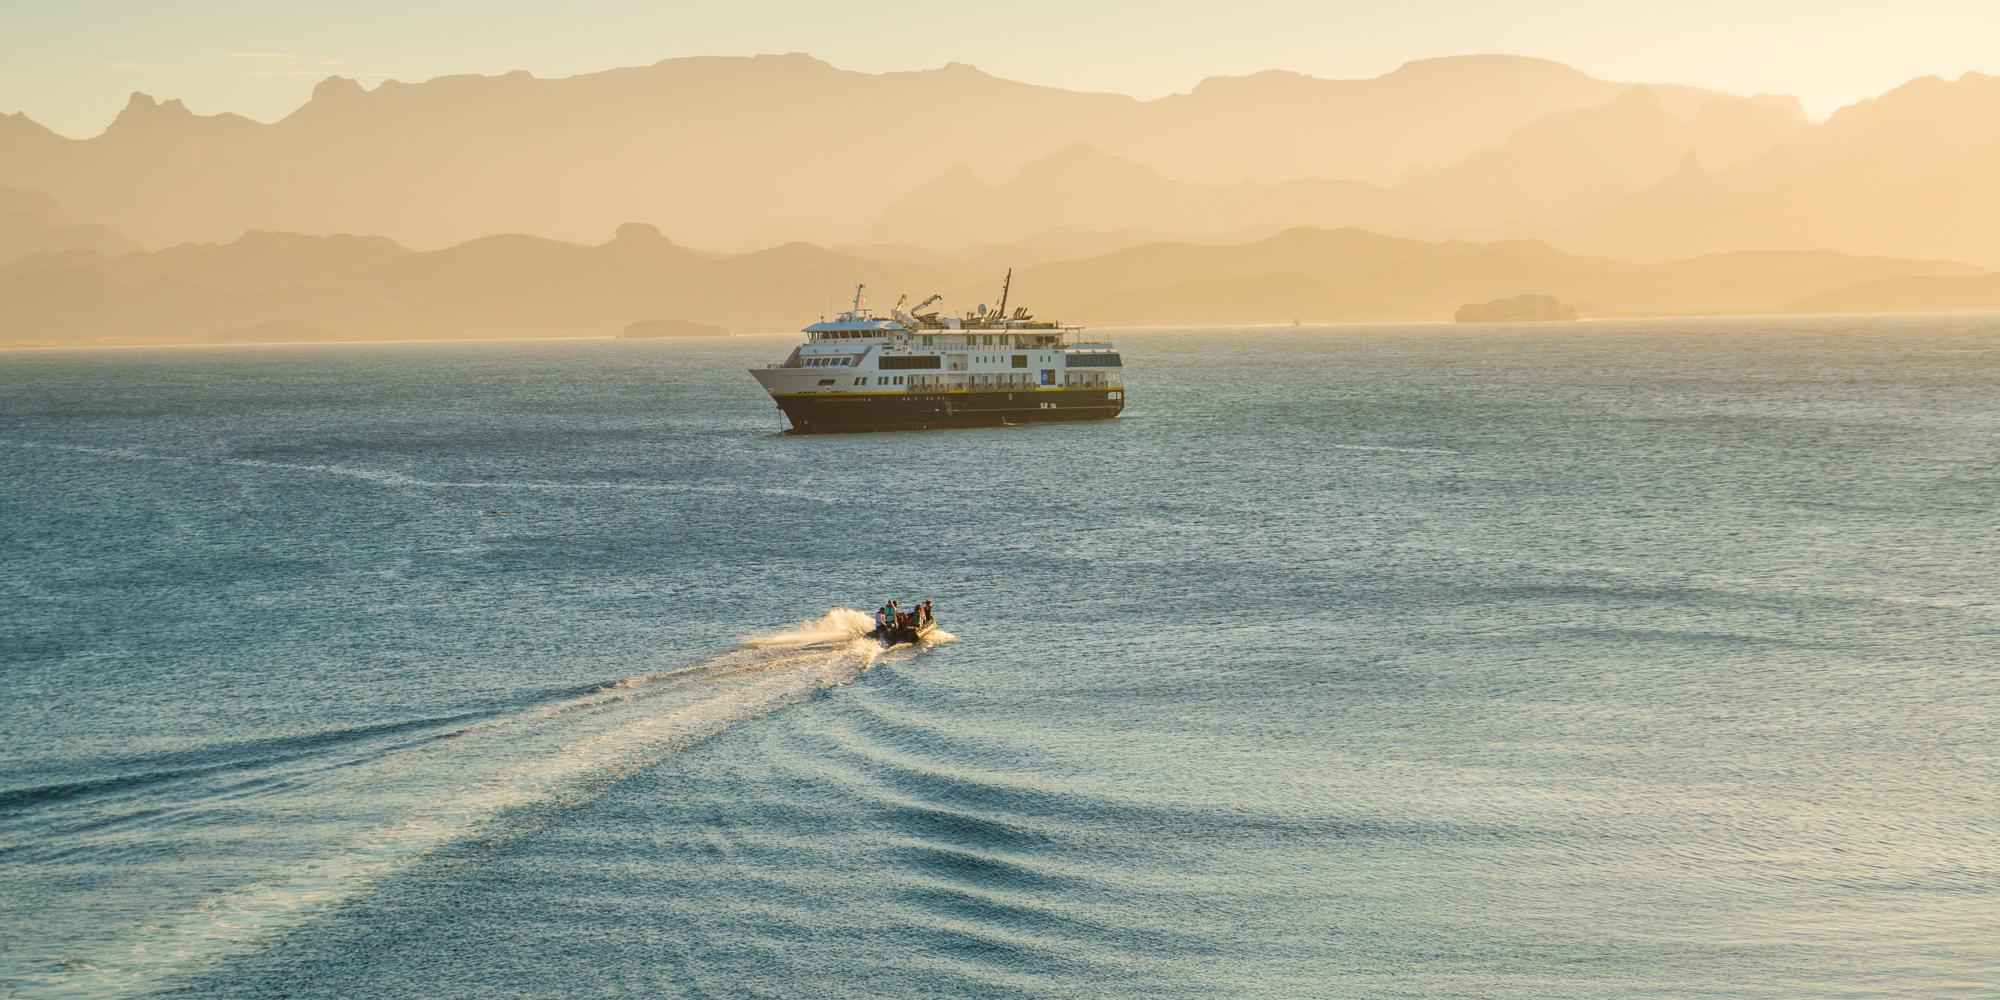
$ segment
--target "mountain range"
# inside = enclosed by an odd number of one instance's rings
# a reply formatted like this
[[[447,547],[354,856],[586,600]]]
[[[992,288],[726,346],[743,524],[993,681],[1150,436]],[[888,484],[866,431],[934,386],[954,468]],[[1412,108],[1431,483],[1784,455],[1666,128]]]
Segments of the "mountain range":
[[[960,308],[991,301],[999,274],[1016,267],[1019,290],[1046,314],[1092,325],[1446,319],[1461,305],[1527,294],[1557,295],[1590,316],[1750,311],[2000,309],[2000,77],[1924,78],[1809,123],[1793,99],[1603,81],[1547,60],[1479,55],[1419,61],[1372,80],[1326,80],[1279,72],[1209,80],[1185,93],[1149,101],[1006,82],[960,64],[913,73],[861,74],[796,55],[682,59],[561,79],[462,76],[374,87],[329,77],[295,113],[269,124],[137,96],[99,137],[64,139],[18,114],[0,117],[0,343],[609,334],[636,320],[684,320],[744,330],[795,329],[860,282],[917,296],[941,290]]]
[[[1563,236],[1563,244],[1577,249],[1638,257],[1658,257],[1750,246],[1816,247],[1855,253],[1952,257],[2000,267],[2000,129],[2000,78],[1969,73],[1954,82],[1927,77],[1833,113],[1825,123],[1803,130],[1739,168],[1714,173],[1690,164],[1578,225]]]
[[[1879,299],[1921,309],[1923,295],[1945,296],[1955,308],[2000,308],[1996,275],[1968,264],[1807,251],[1741,252],[1646,265],[1562,252],[1536,240],[1428,242],[1348,229],[1296,228],[1258,239],[1193,242],[1157,239],[1132,245],[1056,231],[1019,244],[943,252],[896,246],[825,248],[797,242],[745,254],[719,254],[680,246],[649,224],[629,223],[595,246],[520,234],[488,236],[438,250],[413,251],[386,237],[249,232],[227,243],[188,243],[152,252],[84,247],[31,254],[0,267],[0,346],[513,336],[607,336],[639,321],[668,320],[713,324],[741,332],[791,330],[835,310],[858,281],[875,289],[878,308],[893,294],[944,293],[948,309],[966,310],[995,302],[1002,270],[1013,261],[1013,298],[1045,317],[1098,325],[1175,325],[1447,319],[1460,305],[1532,291],[1560,296],[1589,315],[1781,311]]]
[[[48,196],[39,192],[0,188],[0,263],[39,253],[56,253],[71,250],[85,250],[108,254],[119,254],[139,249],[136,244],[105,225],[76,223]]]
[[[381,233],[415,247],[446,247],[494,231],[586,240],[636,217],[693,244],[742,250],[798,240],[916,239],[933,247],[992,241],[977,215],[929,225],[892,205],[923,190],[1013,176],[1063,205],[1099,195],[1086,185],[1065,196],[1064,151],[1082,145],[1156,173],[1176,190],[1223,189],[1180,236],[1241,230],[1293,203],[1315,206],[1314,222],[1380,226],[1439,214],[1368,215],[1380,190],[1415,179],[1408,198],[1440,190],[1441,205],[1536,169],[1522,159],[1546,148],[1594,193],[1664,178],[1692,147],[1715,154],[1711,169],[1732,165],[1804,125],[1796,100],[1743,98],[1661,83],[1641,88],[1597,79],[1552,61],[1478,55],[1412,62],[1380,78],[1326,81],[1285,71],[1214,80],[1149,102],[1117,94],[1081,93],[996,79],[969,66],[883,75],[845,71],[803,55],[668,60],[649,66],[541,80],[522,71],[365,88],[349,78],[329,77],[289,116],[268,125],[230,114],[197,116],[179,102],[137,94],[100,136],[62,138],[21,115],[0,116],[0,185],[43,192],[145,245],[227,240],[249,230]],[[1620,129],[1655,127],[1642,143],[1620,133],[1601,157],[1575,157],[1588,141],[1562,138],[1593,121],[1561,117],[1604,107]],[[1444,213],[1443,225],[1524,215],[1494,203]],[[1549,199],[1546,179],[1530,193],[1528,216]],[[1474,162],[1475,154],[1504,147],[1514,152]]]

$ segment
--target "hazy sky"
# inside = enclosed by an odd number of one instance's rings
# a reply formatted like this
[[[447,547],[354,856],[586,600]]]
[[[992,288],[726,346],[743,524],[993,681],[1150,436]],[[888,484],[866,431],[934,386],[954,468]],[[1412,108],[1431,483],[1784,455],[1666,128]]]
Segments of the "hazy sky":
[[[1815,117],[1918,76],[2000,71],[2000,0],[1406,0],[1363,4],[1321,0],[1113,0],[998,0],[977,4],[916,0],[577,0],[565,3],[518,0],[352,0],[304,5],[270,0],[0,0],[0,112],[21,111],[66,135],[95,135],[136,90],[184,101],[199,113],[231,111],[273,121],[301,104],[318,78],[337,73],[365,82],[525,68],[540,76],[560,76],[684,55],[804,51],[846,68],[873,71],[925,68],[959,60],[1011,79],[1151,97],[1186,89],[1205,77],[1279,68],[1330,77],[1375,76],[1413,58],[1479,51],[1552,57],[1609,80],[1685,83],[1732,91],[1796,93]]]

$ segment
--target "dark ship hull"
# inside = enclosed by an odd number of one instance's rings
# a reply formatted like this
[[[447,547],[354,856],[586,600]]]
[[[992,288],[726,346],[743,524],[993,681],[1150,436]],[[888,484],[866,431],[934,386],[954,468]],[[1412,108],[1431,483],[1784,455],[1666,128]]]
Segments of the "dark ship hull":
[[[926,393],[804,393],[773,396],[791,424],[790,433],[836,433],[995,426],[1108,419],[1118,416],[1124,405],[1123,390],[1093,388],[970,392],[962,391]]]

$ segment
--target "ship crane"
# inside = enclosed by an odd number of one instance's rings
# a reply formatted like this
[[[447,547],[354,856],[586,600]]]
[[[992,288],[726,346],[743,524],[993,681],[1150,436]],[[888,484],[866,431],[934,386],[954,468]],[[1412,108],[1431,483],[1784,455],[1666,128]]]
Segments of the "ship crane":
[[[908,299],[907,295],[901,297],[892,312],[892,317],[908,326],[936,325],[937,313],[924,314],[923,309],[943,299],[942,293],[934,293],[908,310],[904,310],[904,304]]]

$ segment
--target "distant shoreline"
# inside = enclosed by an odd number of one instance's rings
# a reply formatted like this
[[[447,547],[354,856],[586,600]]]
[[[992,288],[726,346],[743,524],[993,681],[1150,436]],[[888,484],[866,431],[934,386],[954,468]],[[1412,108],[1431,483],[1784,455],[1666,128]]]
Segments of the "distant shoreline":
[[[1622,322],[1683,320],[1772,320],[1871,317],[1901,319],[1931,317],[2000,317],[2000,310],[1958,310],[1954,311],[1800,313],[1782,312],[1646,314],[1586,317],[1571,321],[1530,321],[1466,324],[1447,319],[1409,320],[1349,320],[1322,323],[1246,322],[1221,324],[1109,325],[1079,328],[1086,331],[1154,332],[1248,330],[1275,332],[1296,329],[1378,328],[1383,327],[1433,327],[1457,329],[1473,334],[1498,327],[1545,326],[1570,328]],[[665,337],[659,338],[627,338],[614,335],[579,335],[575,336],[543,336],[376,338],[297,341],[221,342],[204,341],[102,344],[95,343],[0,345],[0,353],[43,351],[104,351],[166,349],[205,349],[472,343],[506,343],[576,341],[614,341],[628,343],[668,343],[726,338]],[[734,333],[728,339],[795,336],[797,331],[777,330]]]
[[[1483,329],[1516,326],[1586,327],[1600,324],[1647,321],[1748,319],[1759,320],[1872,317],[1893,318],[2000,316],[2000,309],[1986,310],[1964,310],[1825,312],[1655,313],[1587,316],[1572,320],[1528,320],[1513,322],[1461,323],[1449,318],[1430,319],[1356,320],[1293,323],[1289,320],[1216,324],[1139,324],[1125,325],[1109,324],[1078,328],[1087,331],[1147,332],[1160,331],[1252,330],[1279,332],[1294,329],[1366,328],[1381,327],[1445,327],[1475,333]]]
[[[316,346],[459,343],[622,340],[613,335],[578,335],[580,336],[365,338],[322,340],[223,342],[213,341],[168,341],[137,343],[97,343],[0,345],[0,351],[87,350],[125,350],[171,348],[297,347]]]

